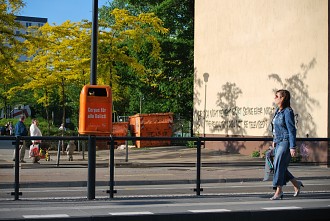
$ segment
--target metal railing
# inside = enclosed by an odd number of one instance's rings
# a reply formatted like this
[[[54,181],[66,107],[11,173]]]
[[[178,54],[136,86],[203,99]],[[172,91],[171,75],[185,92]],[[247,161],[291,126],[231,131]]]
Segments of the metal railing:
[[[59,141],[70,140],[80,141],[83,140],[88,141],[88,174],[87,189],[88,187],[87,196],[88,200],[93,200],[95,197],[96,151],[96,140],[106,140],[110,146],[109,173],[110,173],[109,184],[109,189],[107,192],[110,198],[114,198],[116,191],[114,188],[115,184],[114,175],[114,169],[115,165],[114,160],[114,153],[116,142],[116,140],[136,141],[140,140],[141,141],[146,140],[150,141],[159,140],[182,141],[194,141],[196,145],[196,181],[194,190],[198,197],[202,191],[201,186],[201,150],[204,142],[211,141],[224,141],[228,142],[237,141],[272,141],[272,137],[247,137],[249,138],[241,137],[118,137],[108,136],[110,137],[89,135],[90,136],[50,136],[34,137],[26,136],[22,137],[4,136],[0,136],[0,140],[12,140],[15,147],[15,172],[14,191],[12,194],[17,201],[22,194],[19,190],[20,183],[19,178],[19,148],[20,142],[28,140],[55,140]],[[330,138],[297,138],[297,141],[307,142],[305,141],[322,142],[328,142],[329,147]],[[60,146],[58,146],[58,152],[59,150]]]

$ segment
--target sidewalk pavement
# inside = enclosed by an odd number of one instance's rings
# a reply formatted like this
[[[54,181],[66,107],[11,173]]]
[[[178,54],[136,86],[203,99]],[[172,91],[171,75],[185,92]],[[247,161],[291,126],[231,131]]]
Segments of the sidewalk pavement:
[[[176,183],[194,183],[196,179],[196,149],[179,146],[166,146],[168,147],[132,148],[128,148],[128,159],[126,162],[126,149],[115,149],[115,179],[116,185],[127,185],[136,183],[153,184]],[[66,154],[60,156],[59,164],[57,166],[57,151],[50,151],[51,161],[40,160],[40,164],[33,164],[31,159],[28,158],[28,151],[26,151],[25,159],[27,163],[20,163],[20,181],[22,185],[47,183],[48,184],[61,185],[61,183],[72,185],[78,181],[77,185],[86,185],[88,174],[88,152],[83,153],[76,151],[73,157],[73,161],[68,161]],[[264,159],[260,158],[254,158],[245,155],[224,153],[216,150],[202,149],[201,152],[201,178],[203,183],[212,182],[231,182],[254,181],[261,181],[264,173]],[[295,176],[301,180],[318,179],[330,179],[330,169],[325,166],[317,166],[309,164],[301,164],[297,163],[290,165],[290,170]],[[14,182],[14,170],[8,169],[14,167],[14,163],[12,160],[12,150],[0,150],[0,186],[5,186]],[[109,150],[98,150],[96,153],[96,181],[106,184],[109,182]]]

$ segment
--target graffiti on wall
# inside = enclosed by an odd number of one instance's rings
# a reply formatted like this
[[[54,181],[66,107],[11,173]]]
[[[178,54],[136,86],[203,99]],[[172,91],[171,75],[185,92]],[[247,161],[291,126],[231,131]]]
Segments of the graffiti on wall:
[[[198,118],[203,121],[205,115],[205,123],[206,128],[210,129],[214,132],[220,132],[223,130],[234,129],[232,130],[239,129],[267,129],[270,121],[269,117],[273,115],[274,109],[273,107],[233,107],[231,108],[213,109],[209,110],[201,111],[197,111]]]

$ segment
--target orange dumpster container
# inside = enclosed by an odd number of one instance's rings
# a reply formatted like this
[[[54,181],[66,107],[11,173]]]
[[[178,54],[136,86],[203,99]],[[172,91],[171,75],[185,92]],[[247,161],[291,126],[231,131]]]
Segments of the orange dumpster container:
[[[171,137],[173,132],[172,130],[173,120],[173,113],[156,113],[154,114],[137,114],[132,116],[131,115],[129,119],[131,131],[133,136],[140,137]],[[137,148],[143,147],[164,146],[169,146],[172,142],[169,140],[143,140],[139,141],[137,140],[135,144]]]
[[[110,135],[112,131],[112,96],[110,86],[90,85],[85,85],[82,89],[80,96],[79,124],[79,133],[89,135]]]
[[[116,137],[126,137],[128,133],[128,131],[129,123],[127,122],[114,122],[113,125],[112,131],[112,135]],[[118,145],[125,144],[125,140],[116,140],[116,141]]]

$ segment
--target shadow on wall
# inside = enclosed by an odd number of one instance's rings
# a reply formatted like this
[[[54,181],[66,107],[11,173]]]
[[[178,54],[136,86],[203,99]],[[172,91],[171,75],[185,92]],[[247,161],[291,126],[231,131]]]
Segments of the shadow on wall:
[[[221,87],[221,91],[217,92],[217,96],[216,105],[221,113],[217,113],[221,119],[218,121],[208,121],[210,112],[205,110],[196,110],[196,106],[202,106],[205,101],[200,92],[205,88],[205,92],[207,82],[200,78],[197,78],[197,71],[195,67],[194,79],[195,85],[199,89],[194,91],[194,131],[202,132],[204,121],[204,114],[206,114],[206,122],[205,126],[214,134],[222,134],[238,136],[243,136],[247,133],[242,122],[235,110],[237,106],[236,102],[239,96],[243,94],[242,90],[234,83],[228,82]],[[307,64],[302,64],[300,67],[301,71],[288,78],[282,79],[280,75],[275,73],[268,75],[269,79],[273,80],[279,84],[279,88],[272,89],[273,93],[282,88],[289,90],[292,96],[291,105],[295,112],[295,117],[298,137],[306,137],[307,133],[311,137],[316,137],[316,124],[312,116],[309,111],[320,106],[319,102],[315,98],[310,97],[306,80],[308,73],[316,66],[316,59],[314,58]],[[224,142],[224,148],[225,152],[238,153],[243,149],[246,149],[246,145],[241,142]],[[274,112],[270,112],[268,117],[264,117],[263,121],[268,122],[268,129],[264,131],[264,136],[271,136],[271,123]],[[259,144],[259,151],[270,145],[270,142],[266,141]],[[202,134],[197,134],[195,135],[199,136]],[[212,79],[211,74],[209,79]]]
[[[304,162],[308,162],[325,163],[327,162],[327,158],[328,154],[327,155],[328,146],[327,142],[319,142],[306,141],[302,142],[297,142],[298,150],[298,152],[301,157],[301,161]]]
[[[195,68],[195,87],[199,87],[199,90],[195,90],[194,96],[194,130],[200,132],[198,133],[203,133],[201,129],[203,129],[205,122],[205,127],[209,129],[210,132],[218,134],[223,134],[237,136],[242,136],[247,133],[242,126],[244,122],[239,117],[236,111],[237,105],[237,101],[238,97],[242,94],[242,90],[233,83],[228,82],[222,86],[222,90],[217,93],[217,97],[216,104],[219,108],[220,112],[215,113],[220,116],[221,120],[217,121],[213,121],[209,120],[212,113],[204,108],[204,110],[197,110],[195,107],[205,105],[205,99],[208,97],[202,98],[199,92],[205,89],[205,93],[207,96],[207,79],[197,78],[197,72]],[[230,142],[224,142],[219,146],[223,146],[225,152],[235,153],[239,153],[241,149],[246,149],[244,143],[245,142],[232,141]],[[198,137],[204,134],[196,134]],[[208,74],[209,79],[213,77]],[[206,120],[204,121],[204,115]],[[203,76],[205,76],[205,72]]]
[[[220,131],[228,136],[231,135],[238,136],[242,136],[247,133],[242,126],[243,124],[243,120],[239,118],[238,114],[235,108],[237,108],[237,100],[242,93],[242,90],[238,87],[237,87],[235,83],[228,82],[222,86],[222,90],[217,93],[217,97],[216,104],[222,112],[221,115],[221,121],[214,125],[211,125],[211,132]],[[246,149],[244,142],[234,141],[226,141],[224,143],[225,151],[232,153],[239,153],[241,149]]]
[[[203,80],[197,77],[197,70],[195,67],[194,72],[194,85],[200,89],[198,90],[194,89],[194,106],[193,104],[194,109],[193,114],[194,114],[193,118],[193,122],[194,132],[199,131],[200,131],[203,121],[203,115],[201,111],[199,111],[194,107],[199,106],[203,103],[202,102],[201,97],[200,90],[204,85],[204,84]],[[199,136],[199,134],[194,134],[197,136]]]
[[[306,79],[308,74],[315,66],[317,62],[315,58],[314,58],[307,64],[302,63],[300,67],[301,69],[297,74],[293,74],[291,77],[284,79],[281,78],[279,74],[274,73],[269,75],[269,79],[275,80],[279,84],[281,88],[286,89],[291,92],[291,105],[294,111],[297,130],[297,137],[317,137],[316,131],[317,127],[312,115],[309,111],[313,111],[316,108],[320,107],[320,103],[315,99],[310,96],[308,89],[308,84],[306,83]],[[278,89],[273,88],[274,95]],[[269,117],[272,118],[272,116]]]
[[[291,105],[294,111],[295,115],[295,119],[297,130],[297,137],[316,137],[316,124],[313,120],[313,118],[309,111],[320,106],[319,102],[315,99],[311,98],[308,91],[308,84],[306,84],[306,79],[309,71],[315,67],[316,63],[316,59],[314,57],[307,65],[302,63],[300,67],[301,71],[297,73],[288,78],[283,79],[280,75],[275,73],[268,75],[268,78],[277,82],[280,86],[271,90],[275,96],[276,91],[280,89],[285,89],[290,91],[291,97]],[[265,131],[264,135],[267,136],[271,135],[271,122],[273,117],[273,113],[271,113],[268,118],[269,120],[269,130]],[[259,145],[259,149],[262,150],[269,143],[265,142]]]

